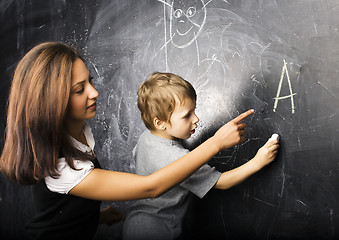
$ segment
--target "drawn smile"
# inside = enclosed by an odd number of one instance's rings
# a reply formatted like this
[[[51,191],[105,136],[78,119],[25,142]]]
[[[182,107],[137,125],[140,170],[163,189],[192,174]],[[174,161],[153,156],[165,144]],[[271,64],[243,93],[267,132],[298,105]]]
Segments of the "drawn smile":
[[[192,25],[185,33],[180,33],[178,29],[176,29],[177,33],[181,36],[185,35],[191,31],[193,27]]]

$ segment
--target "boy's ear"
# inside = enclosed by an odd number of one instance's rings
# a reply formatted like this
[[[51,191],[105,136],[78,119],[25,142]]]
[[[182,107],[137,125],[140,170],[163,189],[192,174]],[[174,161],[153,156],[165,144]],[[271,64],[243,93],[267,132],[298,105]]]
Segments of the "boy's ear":
[[[166,129],[166,125],[164,121],[159,120],[158,118],[154,118],[153,123],[156,129],[159,130],[164,130]]]

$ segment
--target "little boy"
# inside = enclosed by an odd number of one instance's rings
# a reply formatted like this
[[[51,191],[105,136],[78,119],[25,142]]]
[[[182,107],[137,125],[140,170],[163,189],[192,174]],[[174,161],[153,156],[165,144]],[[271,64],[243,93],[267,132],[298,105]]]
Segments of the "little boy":
[[[185,149],[178,140],[187,139],[195,132],[199,118],[195,115],[196,99],[196,93],[191,84],[175,74],[155,72],[138,88],[138,105],[142,119],[147,129],[141,136],[134,150],[136,165],[136,173],[140,175],[149,175],[188,153],[189,150]],[[278,149],[278,140],[267,142],[258,152],[254,158],[236,169],[222,173],[206,164],[185,181],[157,198],[138,200],[132,207],[124,225],[123,234],[123,239],[176,239],[181,235],[182,222],[191,196],[190,191],[201,198],[212,188],[227,189],[239,183],[272,161],[276,156]]]

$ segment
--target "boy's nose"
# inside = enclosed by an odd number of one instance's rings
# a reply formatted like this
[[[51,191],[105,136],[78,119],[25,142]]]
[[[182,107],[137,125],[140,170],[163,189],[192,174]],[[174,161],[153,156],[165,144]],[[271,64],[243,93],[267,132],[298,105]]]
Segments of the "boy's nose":
[[[199,119],[197,115],[195,113],[194,115],[195,117],[193,123],[195,124],[199,122]]]

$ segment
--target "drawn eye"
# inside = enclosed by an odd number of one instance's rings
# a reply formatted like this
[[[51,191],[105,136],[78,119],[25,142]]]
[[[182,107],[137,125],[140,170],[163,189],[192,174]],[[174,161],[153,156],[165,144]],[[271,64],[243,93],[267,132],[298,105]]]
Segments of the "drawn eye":
[[[177,18],[181,17],[183,12],[182,11],[181,9],[176,9],[178,10],[175,10],[173,14],[175,18]]]
[[[187,17],[191,17],[195,15],[196,11],[196,8],[195,7],[191,7],[187,10],[186,15]]]

